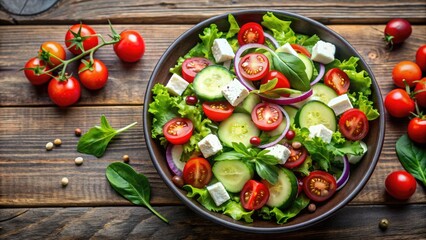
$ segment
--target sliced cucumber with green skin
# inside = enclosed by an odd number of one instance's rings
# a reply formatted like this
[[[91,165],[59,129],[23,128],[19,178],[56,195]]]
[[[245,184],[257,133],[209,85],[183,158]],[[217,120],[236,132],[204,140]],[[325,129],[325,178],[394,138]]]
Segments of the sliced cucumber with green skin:
[[[295,122],[296,126],[303,128],[304,127],[308,128],[315,125],[322,124],[329,129],[334,132],[337,128],[337,122],[335,114],[333,110],[329,106],[322,102],[317,100],[313,100],[308,102],[301,107],[298,111],[295,118]]]
[[[312,86],[313,94],[314,97],[315,95],[315,99],[320,101],[326,104],[332,99],[338,96],[338,95],[333,89],[322,83],[317,83]]]
[[[233,74],[229,70],[222,66],[216,65],[210,65],[199,72],[196,76],[193,82],[194,91],[198,98],[204,100],[211,101],[215,101],[224,100],[224,97],[222,93],[222,88],[226,85],[233,80]]]
[[[218,136],[222,143],[227,146],[232,147],[232,142],[239,142],[243,143],[247,147],[251,146],[250,142],[250,138],[254,136],[259,136],[260,131],[252,121],[251,116],[247,114],[243,113],[233,113],[230,117],[225,120],[221,122],[218,128]]]
[[[214,175],[224,186],[227,191],[232,193],[236,193],[240,192],[247,181],[253,178],[254,172],[253,167],[239,160],[224,160],[215,162],[212,168],[212,171]]]
[[[267,184],[269,191],[270,195],[267,203],[265,204],[271,207],[275,207],[283,209],[291,205],[291,203],[295,200],[298,190],[298,186],[297,179],[293,172],[285,168],[280,168],[278,176],[278,180],[275,185]]]
[[[305,71],[307,75],[308,79],[312,80],[314,65],[312,61],[312,60],[305,55],[300,53],[298,53],[298,56],[300,60],[304,63],[305,67]]]
[[[286,112],[287,112],[289,116],[290,122],[291,125],[295,123],[295,117],[297,113],[298,109],[292,106],[287,105],[283,107]]]
[[[261,102],[261,101],[260,97],[256,94],[254,93],[250,93],[240,104],[235,107],[234,112],[236,112],[250,114],[256,105]]]

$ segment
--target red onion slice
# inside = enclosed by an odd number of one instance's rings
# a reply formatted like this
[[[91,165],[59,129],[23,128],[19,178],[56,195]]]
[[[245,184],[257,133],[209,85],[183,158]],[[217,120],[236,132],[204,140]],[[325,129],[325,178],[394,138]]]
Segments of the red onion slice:
[[[337,190],[339,190],[348,182],[350,174],[350,167],[348,159],[346,155],[345,154],[342,158],[343,164],[344,164],[343,171],[340,177],[336,181],[337,186]]]
[[[275,48],[279,48],[280,46],[280,45],[276,39],[271,35],[268,33],[264,32],[264,37],[268,40],[273,44]]]
[[[166,158],[168,165],[170,169],[174,174],[178,176],[182,176],[183,166],[184,168],[185,163],[181,161],[180,160],[181,154],[182,156],[183,149],[182,145],[178,145],[168,144],[166,151]]]
[[[321,80],[324,75],[325,71],[325,66],[321,63],[319,63],[320,70],[318,76],[309,84],[312,86]]]
[[[290,119],[288,114],[281,106],[277,105],[275,106],[280,109],[283,114],[284,114],[286,122],[286,126],[284,130],[279,137],[275,140],[269,143],[257,146],[260,148],[267,148],[275,145],[284,138],[284,137],[288,131],[290,126]]]

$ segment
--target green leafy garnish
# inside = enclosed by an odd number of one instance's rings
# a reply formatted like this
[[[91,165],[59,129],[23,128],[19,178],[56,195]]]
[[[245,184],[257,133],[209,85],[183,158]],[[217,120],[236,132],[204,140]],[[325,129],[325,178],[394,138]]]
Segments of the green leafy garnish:
[[[118,134],[132,127],[138,123],[136,122],[132,123],[127,126],[117,130],[111,127],[104,115],[101,115],[101,126],[96,126],[92,128],[86,133],[81,137],[77,145],[77,151],[84,153],[93,155],[97,157],[101,157],[104,153],[108,145],[112,138],[113,138]]]
[[[407,134],[402,135],[396,143],[396,152],[399,159],[403,167],[417,179],[422,182],[425,187],[426,185],[426,148],[421,148],[412,142],[409,138]]]
[[[144,206],[147,208],[164,222],[167,223],[169,221],[160,214],[150,205],[150,201],[151,191],[149,182],[147,178],[142,174],[138,173],[131,167],[127,164],[120,162],[114,162],[109,165],[106,170],[106,176],[109,182],[115,191],[116,191],[122,196],[134,204]]]
[[[278,79],[276,78],[273,79],[264,84],[261,84],[258,90],[251,91],[257,94],[260,94],[267,97],[274,98],[278,98],[282,96],[284,94],[298,94],[302,93],[300,91],[288,88],[275,88],[276,84],[278,83]]]
[[[310,199],[304,194],[300,194],[295,200],[289,208],[283,210],[275,207],[271,209],[270,207],[265,206],[260,209],[259,214],[262,218],[266,220],[270,220],[275,217],[277,223],[280,224],[284,224],[290,219],[298,215],[303,209],[307,207],[310,201]]]
[[[305,71],[305,66],[303,62],[297,57],[291,54],[280,52],[276,53],[272,53],[273,61],[273,68],[278,71],[283,73],[288,79],[292,88],[302,91],[306,91],[310,89],[310,80],[307,75]]]
[[[366,96],[361,92],[355,92],[353,93],[348,95],[353,106],[364,112],[367,117],[369,121],[377,119],[380,115],[380,114],[377,109],[375,109],[373,105],[373,101],[370,101],[367,96]]]

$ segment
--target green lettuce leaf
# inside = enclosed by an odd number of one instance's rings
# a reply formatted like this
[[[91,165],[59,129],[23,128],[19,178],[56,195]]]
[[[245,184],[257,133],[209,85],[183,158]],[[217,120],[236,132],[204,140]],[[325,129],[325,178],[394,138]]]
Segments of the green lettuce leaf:
[[[263,20],[260,24],[267,28],[271,31],[273,36],[281,46],[288,42],[289,43],[296,43],[297,38],[295,32],[290,28],[291,22],[292,21],[285,21],[278,18],[271,12],[269,12],[263,16]]]
[[[310,37],[306,35],[300,34],[296,34],[297,40],[296,38],[296,43],[303,46],[310,52],[312,52],[312,50],[313,46],[321,39],[316,35],[310,36]]]
[[[247,211],[242,207],[241,203],[237,202],[231,200],[230,202],[229,200],[225,207],[225,211],[222,213],[229,216],[236,220],[240,220],[241,219],[248,223],[252,223],[253,221],[252,217],[251,217],[254,212],[255,211]]]
[[[200,204],[210,211],[217,212],[222,212],[226,209],[226,205],[224,204],[217,206],[216,205],[213,199],[206,188],[200,189],[201,188],[196,188],[190,185],[186,185],[182,188],[188,192],[187,196],[191,198],[195,198]]]
[[[304,194],[300,194],[295,200],[289,208],[283,210],[275,207],[271,209],[269,207],[265,206],[260,209],[259,214],[264,220],[270,220],[274,218],[275,218],[277,223],[279,224],[283,224],[287,222],[292,218],[298,215],[303,209],[307,207],[310,202],[309,198]]]
[[[220,38],[222,37],[223,33],[219,31],[216,24],[212,24],[208,27],[203,30],[203,34],[200,34],[199,36],[202,42],[203,47],[202,50],[203,54],[204,52],[204,57],[211,60],[215,60],[214,59],[212,52],[212,46],[215,39]]]
[[[226,34],[226,39],[229,39],[233,37],[239,32],[240,28],[235,18],[232,14],[229,14],[228,17],[228,22],[230,23],[230,27],[228,32]]]
[[[348,95],[352,104],[355,108],[357,108],[365,113],[369,121],[377,119],[380,115],[380,114],[377,109],[375,109],[373,105],[374,103],[367,98],[369,97],[365,96],[362,92],[355,92],[353,93]]]

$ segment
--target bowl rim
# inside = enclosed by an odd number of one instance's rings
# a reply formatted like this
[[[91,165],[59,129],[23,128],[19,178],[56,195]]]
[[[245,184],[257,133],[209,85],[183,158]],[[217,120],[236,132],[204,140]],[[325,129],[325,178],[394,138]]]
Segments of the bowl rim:
[[[378,84],[371,69],[362,57],[350,43],[339,34],[320,22],[304,16],[283,10],[261,9],[255,10],[243,10],[224,13],[204,20],[185,31],[167,48],[160,58],[155,66],[148,82],[144,98],[143,121],[144,135],[151,160],[159,175],[173,193],[188,207],[193,211],[205,218],[213,222],[230,228],[236,230],[254,233],[280,233],[294,231],[309,227],[322,221],[328,218],[356,197],[365,185],[371,176],[376,166],[382,150],[385,132],[385,121],[382,95]],[[148,111],[148,104],[151,102],[152,94],[151,90],[155,81],[154,77],[162,70],[159,66],[166,60],[170,52],[184,39],[194,31],[201,31],[206,27],[231,14],[235,16],[247,14],[264,14],[268,12],[283,15],[287,17],[296,18],[306,22],[324,30],[343,43],[359,56],[363,69],[368,72],[372,80],[372,85],[370,86],[377,95],[377,107],[380,114],[378,121],[381,128],[377,137],[377,147],[370,164],[367,170],[360,181],[351,193],[350,193],[341,201],[326,212],[308,220],[303,222],[291,225],[279,224],[275,227],[259,227],[234,223],[232,218],[225,220],[215,216],[209,211],[204,211],[202,206],[191,201],[186,195],[181,193],[169,178],[155,159],[155,155],[152,144],[151,131],[146,124],[151,116]]]

